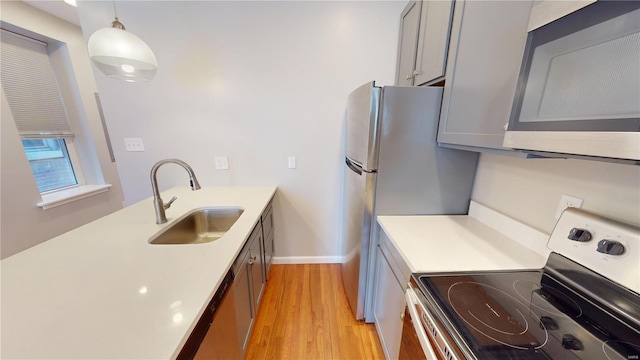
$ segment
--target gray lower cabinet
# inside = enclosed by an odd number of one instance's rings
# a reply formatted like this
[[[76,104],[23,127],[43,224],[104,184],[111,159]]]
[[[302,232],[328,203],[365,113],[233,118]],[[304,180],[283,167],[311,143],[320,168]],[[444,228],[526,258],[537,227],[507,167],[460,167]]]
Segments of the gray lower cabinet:
[[[206,312],[196,324],[196,328],[179,354],[178,359],[192,359],[195,352],[197,358],[222,359],[240,359],[244,358],[250,336],[266,284],[266,276],[273,254],[273,225],[271,207],[271,202],[261,216],[232,266],[232,269],[227,276],[228,289],[218,289],[216,296],[220,291],[224,290],[225,296],[219,299],[221,312]]]
[[[438,1],[410,1],[401,14],[400,31],[396,75],[396,85],[421,85],[432,81],[441,80],[445,74],[445,69],[453,9],[453,0],[442,0]]]
[[[261,225],[259,223],[255,228],[250,239],[249,258],[247,263],[250,274],[253,305],[252,312],[255,316],[258,312],[260,300],[261,300],[266,281],[264,274],[263,251],[263,238]]]
[[[450,44],[446,70],[444,92],[437,139],[438,143],[478,148],[503,149],[504,127],[508,123],[527,37],[527,27],[532,1],[469,1],[461,0],[455,2]]]
[[[272,203],[270,203],[265,210],[261,218],[262,223],[263,239],[263,256],[264,272],[265,280],[268,280],[269,272],[270,267],[272,263],[274,252],[274,235],[273,218]]]
[[[398,359],[402,334],[403,317],[405,306],[405,290],[408,284],[410,273],[409,267],[403,262],[401,257],[390,242],[385,233],[381,230],[376,263],[376,275],[374,294],[374,314],[375,326],[387,359]]]
[[[235,276],[234,283],[234,295],[236,315],[237,330],[239,342],[241,346],[241,353],[244,355],[252,326],[254,318],[252,310],[253,304],[251,293],[251,276],[248,265],[249,257],[249,249],[246,244],[234,264],[234,272]]]
[[[249,338],[259,307],[266,281],[263,273],[262,228],[259,222],[254,228],[248,240],[236,261],[234,267],[236,276],[234,282],[234,290],[238,331],[243,357],[246,350]]]

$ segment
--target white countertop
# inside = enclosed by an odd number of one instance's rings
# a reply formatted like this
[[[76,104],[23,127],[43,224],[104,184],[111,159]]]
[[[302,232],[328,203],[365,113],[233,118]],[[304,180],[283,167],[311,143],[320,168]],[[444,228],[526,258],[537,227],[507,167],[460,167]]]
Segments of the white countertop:
[[[422,272],[470,271],[489,270],[532,269],[543,268],[549,252],[532,250],[540,247],[536,243],[528,247],[522,244],[523,241],[539,242],[548,235],[534,232],[533,238],[515,240],[471,216],[465,215],[429,215],[427,216],[378,216],[378,222],[413,273]],[[474,203],[471,208],[474,212],[478,210],[478,204]],[[479,209],[484,214],[491,209]],[[493,212],[490,216],[497,216]]]
[[[156,225],[152,198],[147,199],[5,259],[1,261],[1,359],[164,359],[175,358],[226,273],[277,189],[272,187],[214,187],[193,191],[188,187],[173,188],[162,193],[165,201],[176,195],[178,199],[167,212],[168,224]],[[190,210],[205,206],[242,207],[245,211],[224,237],[211,243],[191,245],[152,245],[147,242],[150,237]]]

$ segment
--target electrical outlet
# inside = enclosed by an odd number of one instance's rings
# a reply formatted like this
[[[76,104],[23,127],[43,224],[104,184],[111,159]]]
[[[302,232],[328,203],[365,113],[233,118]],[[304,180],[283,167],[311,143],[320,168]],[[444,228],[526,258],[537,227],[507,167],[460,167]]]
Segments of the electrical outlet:
[[[225,156],[216,156],[218,157],[214,157],[215,165],[216,170],[224,170],[229,169],[228,158]]]
[[[584,200],[579,198],[567,195],[562,195],[561,199],[556,212],[555,217],[556,221],[559,218],[564,210],[565,209],[569,207],[581,208],[583,204]]]
[[[125,148],[126,152],[141,152],[145,151],[144,148],[144,144],[142,140],[142,138],[124,138]]]

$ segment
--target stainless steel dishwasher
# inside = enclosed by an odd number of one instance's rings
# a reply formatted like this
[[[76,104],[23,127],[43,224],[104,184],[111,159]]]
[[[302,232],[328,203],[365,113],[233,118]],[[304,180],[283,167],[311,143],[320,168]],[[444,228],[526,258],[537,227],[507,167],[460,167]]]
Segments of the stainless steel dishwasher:
[[[238,339],[235,302],[234,295],[234,272],[232,268],[227,274],[188,339],[180,353],[177,359],[241,359],[241,348]]]
[[[233,290],[234,291],[233,283],[229,285],[218,307],[213,315],[213,318],[209,328],[202,341],[193,359],[241,359],[240,346],[237,335],[236,318],[236,313]]]

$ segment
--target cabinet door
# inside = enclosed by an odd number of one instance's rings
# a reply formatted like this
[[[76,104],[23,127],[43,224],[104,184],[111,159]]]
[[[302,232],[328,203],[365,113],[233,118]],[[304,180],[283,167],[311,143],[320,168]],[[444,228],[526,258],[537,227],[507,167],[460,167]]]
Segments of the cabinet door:
[[[387,359],[397,359],[399,355],[403,321],[402,316],[404,312],[405,304],[404,288],[396,278],[389,262],[384,253],[378,248],[376,268],[376,287],[374,291],[374,314],[375,324]]]
[[[261,217],[262,225],[262,232],[264,241],[263,246],[263,251],[264,275],[265,281],[268,280],[269,273],[269,269],[271,264],[274,252],[274,248],[273,213],[271,203],[267,207],[267,208]]]
[[[250,284],[250,279],[248,269],[247,258],[246,256],[241,260],[241,264],[237,269],[235,276],[233,287],[234,287],[233,291],[235,303],[237,329],[238,337],[243,353],[246,348],[253,320],[251,295]]]
[[[264,260],[265,276],[265,280],[268,280],[268,276],[270,267],[273,259],[274,251],[274,232],[272,231],[266,238],[264,242],[264,253],[265,255]]]
[[[504,128],[509,119],[527,36],[527,27],[532,1],[460,1],[455,2],[451,41],[447,63],[446,78],[439,129],[438,142],[448,144],[499,149],[503,149]]]
[[[255,317],[257,313],[265,283],[263,263],[263,252],[262,247],[263,241],[262,232],[260,226],[257,226],[251,240],[250,238],[251,244],[249,250],[249,254],[248,269],[250,273],[252,293],[253,301],[252,300],[253,316]]]
[[[400,23],[400,36],[398,48],[396,79],[396,85],[413,85],[413,81],[417,46],[420,17],[422,1],[410,1],[402,12]]]
[[[444,1],[423,1],[422,6],[420,20],[420,29],[417,48],[414,85],[420,85],[432,80],[440,78],[445,75],[445,69],[453,11],[453,0],[446,0]]]

